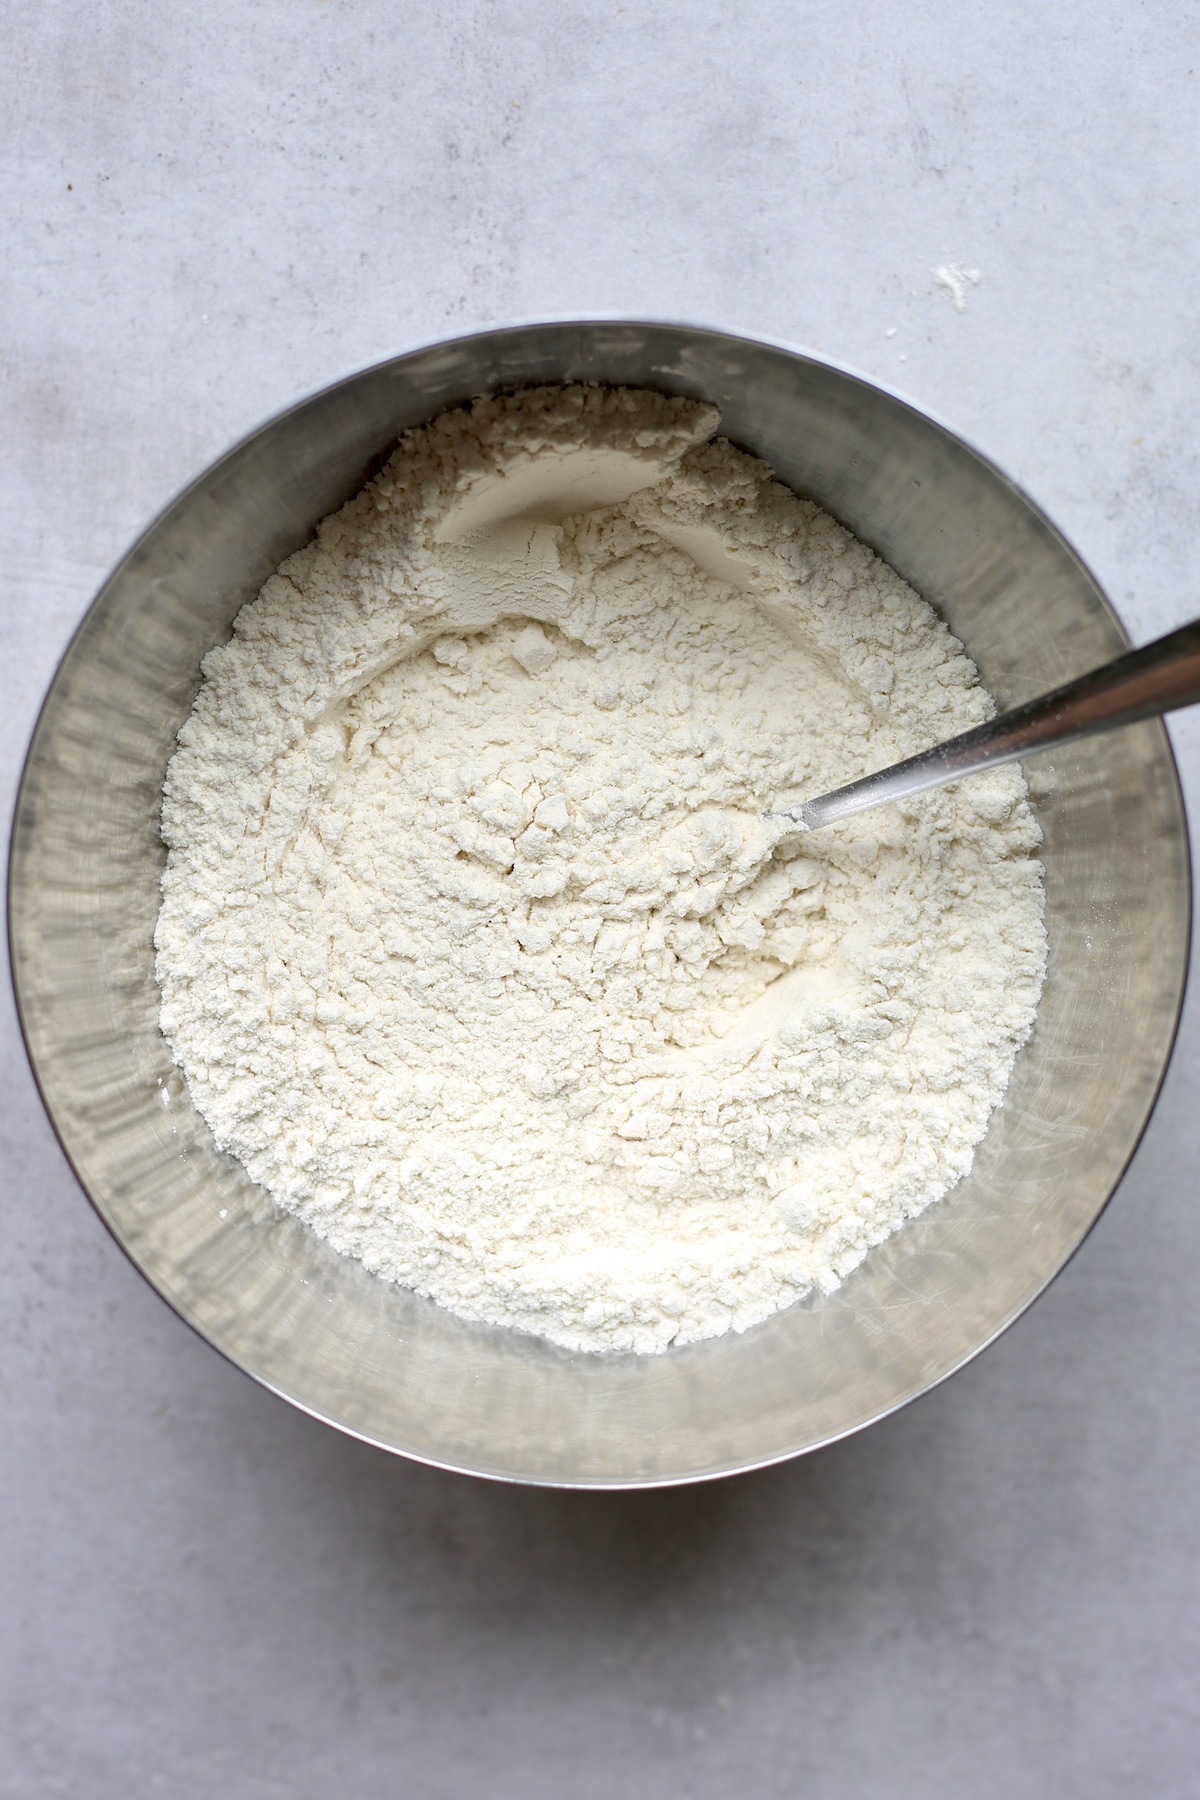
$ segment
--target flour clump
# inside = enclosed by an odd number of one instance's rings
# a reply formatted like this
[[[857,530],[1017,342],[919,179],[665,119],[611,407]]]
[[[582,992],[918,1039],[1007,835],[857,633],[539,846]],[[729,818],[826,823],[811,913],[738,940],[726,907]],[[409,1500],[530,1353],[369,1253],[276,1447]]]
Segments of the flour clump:
[[[1039,837],[1019,770],[1006,768],[788,843],[762,817],[977,724],[994,710],[962,648],[908,585],[822,510],[781,486],[764,465],[718,438],[714,408],[649,392],[566,386],[482,400],[407,435],[380,474],[274,574],[203,663],[204,679],[165,779],[161,827],[169,850],[156,941],[163,1031],[218,1144],[338,1250],[466,1317],[514,1326],[576,1348],[650,1351],[752,1325],[816,1288],[828,1292],[879,1242],[963,1177],[1033,1021],[1046,961]]]

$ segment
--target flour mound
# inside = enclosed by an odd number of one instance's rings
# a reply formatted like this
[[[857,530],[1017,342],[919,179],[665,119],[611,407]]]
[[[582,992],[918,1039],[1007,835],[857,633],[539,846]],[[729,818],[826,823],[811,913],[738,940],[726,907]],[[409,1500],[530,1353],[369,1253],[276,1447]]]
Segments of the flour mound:
[[[572,387],[480,401],[406,437],[383,471],[275,573],[203,665],[204,680],[166,776],[161,826],[169,851],[156,939],[164,1034],[219,1145],[337,1249],[466,1317],[519,1327],[574,1348],[652,1351],[752,1325],[816,1288],[828,1292],[879,1242],[963,1177],[1034,1018],[1045,962],[1042,876],[1021,773],[1009,767],[787,844],[761,818],[980,722],[994,710],[961,646],[903,581],[825,513],[781,487],[765,466],[717,439],[713,409],[647,392]]]

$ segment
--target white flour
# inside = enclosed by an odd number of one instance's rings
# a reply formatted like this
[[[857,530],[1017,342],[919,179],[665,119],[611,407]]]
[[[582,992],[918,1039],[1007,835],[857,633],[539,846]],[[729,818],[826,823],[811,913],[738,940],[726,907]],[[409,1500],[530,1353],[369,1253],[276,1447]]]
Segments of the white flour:
[[[513,1325],[577,1348],[654,1350],[750,1325],[814,1288],[829,1290],[876,1244],[963,1176],[1033,1019],[1044,968],[1041,873],[1021,774],[1010,768],[774,849],[763,811],[823,791],[979,721],[993,709],[961,647],[906,584],[824,513],[777,485],[764,466],[713,437],[714,410],[648,393],[571,388],[480,402],[408,437],[384,471],[275,574],[215,651],[166,780],[162,831],[170,850],[157,941],[163,1027],[201,1114],[253,1177],[342,1251],[465,1316]]]
[[[979,284],[982,278],[980,271],[952,263],[931,270],[936,285],[944,290],[950,297],[956,311],[964,313],[969,289]]]

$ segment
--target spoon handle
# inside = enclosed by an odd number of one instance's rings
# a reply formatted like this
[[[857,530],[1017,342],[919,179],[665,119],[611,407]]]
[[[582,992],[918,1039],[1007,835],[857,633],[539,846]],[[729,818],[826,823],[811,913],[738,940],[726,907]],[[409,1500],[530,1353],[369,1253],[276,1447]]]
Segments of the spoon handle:
[[[915,756],[771,817],[791,820],[799,831],[818,829],[883,804],[893,802],[1070,739],[1090,735],[1200,702],[1200,619],[1186,625],[1079,678],[1004,713],[986,723]]]

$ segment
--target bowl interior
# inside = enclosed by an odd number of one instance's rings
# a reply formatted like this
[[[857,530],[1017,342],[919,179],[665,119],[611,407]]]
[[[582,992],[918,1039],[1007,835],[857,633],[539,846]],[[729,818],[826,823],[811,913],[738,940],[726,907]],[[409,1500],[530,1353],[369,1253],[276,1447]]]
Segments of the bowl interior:
[[[1044,836],[1051,959],[1038,1022],[965,1182],[868,1258],[836,1294],[791,1308],[752,1330],[654,1357],[574,1355],[532,1337],[466,1323],[346,1262],[270,1203],[214,1145],[158,1032],[152,941],[163,853],[156,826],[162,776],[199,681],[199,660],[273,568],[376,468],[400,432],[463,400],[504,385],[575,379],[656,387],[716,402],[727,433],[868,541],[946,617],[1002,705],[1028,697],[1117,653],[1126,639],[1095,581],[1037,510],[985,461],[934,421],[854,376],[782,348],[683,326],[597,323],[518,327],[423,349],[353,376],[276,418],[214,465],[153,524],[101,591],[62,663],[35,733],[18,802],[10,867],[10,931],[18,1002],[31,1058],[52,1121],[80,1180],[120,1244],[178,1312],[247,1372],[307,1411],[379,1444],[432,1462],[502,1477],[579,1486],[645,1485],[711,1476],[796,1454],[866,1425],[950,1374],[1023,1310],[1070,1256],[1107,1201],[1144,1128],[1170,1054],[1186,970],[1191,895],[1183,808],[1165,731],[1153,722],[1043,756],[1026,769]]]

